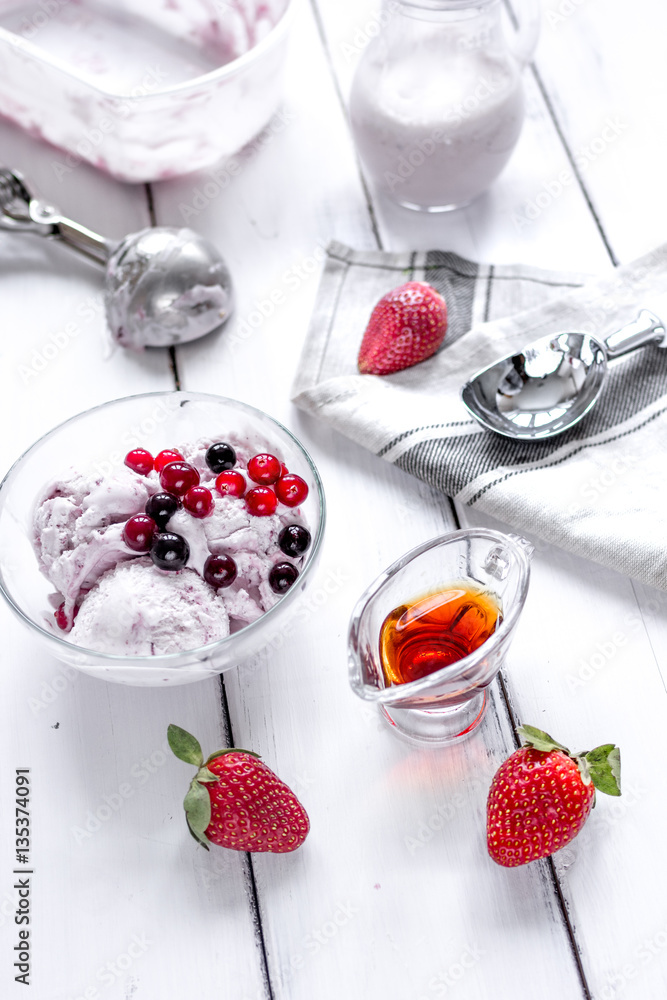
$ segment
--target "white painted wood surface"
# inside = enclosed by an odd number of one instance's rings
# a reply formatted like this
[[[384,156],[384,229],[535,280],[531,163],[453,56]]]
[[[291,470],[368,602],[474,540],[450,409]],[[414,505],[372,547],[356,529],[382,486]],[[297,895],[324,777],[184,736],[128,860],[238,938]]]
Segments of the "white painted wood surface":
[[[460,998],[650,1000],[667,994],[667,920],[662,852],[665,815],[660,748],[667,704],[667,596],[538,543],[528,604],[504,673],[509,705],[498,685],[485,726],[470,741],[448,751],[417,751],[395,740],[347,687],[345,639],[350,610],[369,579],[406,549],[456,524],[448,500],[293,410],[287,397],[316,292],[322,247],[331,237],[358,247],[451,249],[478,259],[597,271],[656,246],[667,234],[662,167],[664,86],[660,69],[666,14],[656,0],[640,0],[631,13],[619,0],[545,1],[545,23],[533,73],[526,74],[529,116],[516,153],[492,192],[465,211],[427,218],[366,197],[341,102],[374,15],[374,4],[320,0],[298,12],[282,110],[269,139],[239,155],[240,171],[204,205],[196,196],[211,178],[205,173],[151,186],[156,222],[190,225],[214,240],[231,264],[238,293],[238,315],[224,336],[177,350],[177,368],[182,387],[234,396],[264,408],[293,429],[311,451],[324,477],[330,515],[322,565],[311,587],[309,615],[291,641],[218,680],[165,692],[124,688],[68,673],[42,653],[5,608],[0,608],[3,633],[0,796],[0,995],[25,996],[13,979],[13,769],[32,767],[34,860],[32,996],[39,1000],[128,999],[292,1000]],[[138,358],[104,346],[99,275],[56,246],[0,233],[0,306],[4,384],[0,459],[4,468],[44,430],[75,412],[115,396],[174,386],[168,356],[155,351]],[[624,797],[601,802],[580,837],[551,861],[507,871],[490,863],[484,844],[484,806],[490,775],[514,746],[512,724],[518,720],[541,725],[577,748],[614,739],[624,753]],[[256,750],[298,792],[311,816],[312,833],[295,855],[256,857],[198,850],[182,823],[181,803],[189,771],[163,750],[170,720],[196,732],[211,750],[228,738]],[[58,180],[53,168],[58,152],[0,123],[0,161],[20,167],[51,200],[91,227],[117,237],[152,221],[145,189],[122,186],[83,165]],[[526,207],[573,161],[581,175],[526,225]],[[77,329],[43,367],[44,346],[70,323]],[[611,117],[619,132],[598,154],[587,154]],[[250,318],[277,290],[281,301],[260,323]]]

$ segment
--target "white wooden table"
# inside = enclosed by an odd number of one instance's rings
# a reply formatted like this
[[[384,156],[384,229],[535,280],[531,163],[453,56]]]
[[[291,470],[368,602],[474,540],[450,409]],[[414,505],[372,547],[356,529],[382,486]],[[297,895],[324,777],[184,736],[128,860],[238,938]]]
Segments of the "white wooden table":
[[[395,739],[347,686],[345,638],[350,611],[363,586],[400,553],[456,523],[445,498],[292,409],[287,397],[316,291],[322,248],[332,237],[359,248],[443,248],[483,261],[514,261],[594,272],[631,259],[667,238],[667,200],[664,195],[664,44],[667,10],[658,0],[638,0],[631,10],[620,0],[544,0],[545,22],[534,66],[526,75],[528,118],[516,153],[492,192],[466,210],[432,218],[392,207],[369,196],[360,176],[342,102],[375,13],[371,1],[313,0],[296,18],[281,129],[240,155],[241,170],[187,223],[215,241],[232,268],[238,294],[238,316],[225,335],[168,353],[109,353],[104,338],[99,275],[84,262],[42,241],[0,235],[0,297],[2,374],[0,464],[5,469],[37,436],[70,415],[113,397],[177,386],[238,397],[282,419],[305,442],[323,474],[329,507],[328,533],[307,621],[284,647],[212,681],[165,691],[109,685],[68,671],[46,656],[4,606],[0,610],[2,640],[0,730],[0,996],[45,1000],[172,1000],[324,1000],[541,999],[650,1000],[667,996],[667,912],[664,865],[664,722],[667,712],[667,596],[538,543],[529,598],[501,685],[493,684],[491,709],[478,735],[450,750],[419,751]],[[484,811],[490,776],[513,748],[516,722],[532,722],[577,748],[613,740],[624,750],[624,796],[602,801],[579,838],[551,860],[505,871],[485,854]],[[187,834],[180,806],[190,772],[166,751],[166,728],[173,721],[198,734],[209,751],[229,741],[256,750],[303,799],[313,828],[302,850],[282,857],[199,850]],[[0,160],[24,171],[39,191],[89,227],[117,237],[151,223],[179,224],[210,176],[195,175],[145,188],[122,186],[83,164],[64,174],[54,168],[63,156],[2,122]],[[14,774],[31,768],[33,849],[31,986],[15,983]],[[283,299],[259,326],[241,324],[276,289]],[[69,322],[75,330],[55,353],[43,350]],[[567,166],[577,177],[555,196],[553,182]]]

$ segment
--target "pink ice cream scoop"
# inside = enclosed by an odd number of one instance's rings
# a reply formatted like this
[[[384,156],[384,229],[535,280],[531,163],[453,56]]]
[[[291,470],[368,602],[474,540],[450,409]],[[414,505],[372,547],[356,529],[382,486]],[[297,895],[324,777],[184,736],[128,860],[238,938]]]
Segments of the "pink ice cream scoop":
[[[157,655],[201,647],[229,635],[229,618],[223,599],[194,570],[185,569],[177,573],[161,573],[155,569],[150,559],[141,558],[130,562],[122,563],[104,573],[83,601],[70,636],[73,642],[82,647],[114,654]]]
[[[90,589],[101,575],[120,562],[133,558],[134,554],[123,541],[123,527],[126,520],[144,508],[148,499],[160,487],[156,476],[140,476],[125,467],[110,476],[95,474],[85,475],[73,469],[48,487],[36,506],[33,523],[33,541],[42,571],[64,598],[64,613],[70,622],[73,610],[82,593]]]

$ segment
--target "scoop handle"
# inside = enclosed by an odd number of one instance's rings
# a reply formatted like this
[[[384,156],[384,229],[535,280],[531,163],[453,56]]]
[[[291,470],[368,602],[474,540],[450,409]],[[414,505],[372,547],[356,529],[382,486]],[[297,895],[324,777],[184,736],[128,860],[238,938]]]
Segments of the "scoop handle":
[[[21,174],[4,166],[0,166],[0,229],[11,232],[32,234],[59,241],[87,258],[105,267],[114,246],[100,235],[61,215],[57,209],[35,198]]]
[[[32,231],[63,243],[81,255],[105,267],[112,250],[111,243],[95,232],[59,214],[57,210],[38,201],[33,200],[30,204],[30,218],[38,228]]]
[[[667,347],[667,340],[665,324],[661,321],[657,315],[647,309],[643,309],[634,320],[609,336],[604,342],[609,360],[620,357],[637,349],[653,343],[661,347]]]

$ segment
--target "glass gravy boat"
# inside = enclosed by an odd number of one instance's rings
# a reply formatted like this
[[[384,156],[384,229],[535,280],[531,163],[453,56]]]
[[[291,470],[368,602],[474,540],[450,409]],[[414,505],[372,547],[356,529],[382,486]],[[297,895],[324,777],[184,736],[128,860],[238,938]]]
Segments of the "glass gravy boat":
[[[359,697],[377,704],[384,719],[400,736],[422,744],[446,745],[468,737],[482,721],[487,705],[487,689],[504,660],[527,596],[533,546],[521,537],[482,528],[455,531],[432,539],[404,555],[375,580],[360,598],[352,614],[348,639],[350,685]],[[431,614],[449,615],[448,606],[454,608],[454,618],[441,632],[430,630],[430,638],[421,643],[413,679],[398,680],[388,661],[387,626],[388,615],[397,626],[393,637],[416,635]],[[465,642],[470,638],[482,644],[438,669],[438,663],[452,659],[452,648],[466,650]],[[483,622],[485,606],[498,612]]]

